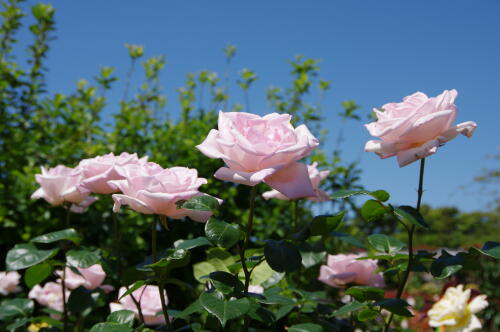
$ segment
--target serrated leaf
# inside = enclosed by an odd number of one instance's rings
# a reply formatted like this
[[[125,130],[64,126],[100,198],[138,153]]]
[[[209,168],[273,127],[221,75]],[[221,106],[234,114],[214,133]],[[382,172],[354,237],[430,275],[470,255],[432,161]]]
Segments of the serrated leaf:
[[[51,275],[52,271],[52,266],[46,262],[42,262],[42,263],[32,266],[26,270],[24,276],[24,280],[27,286],[31,288],[44,280]]]
[[[67,302],[67,306],[69,310],[73,313],[81,313],[91,308],[95,305],[95,299],[93,296],[92,291],[88,290],[83,287],[79,287],[71,291]]]
[[[389,236],[382,234],[373,234],[368,237],[368,241],[373,247],[373,248],[379,252],[386,253],[390,255],[395,255],[399,251],[406,246],[403,242],[399,240]]]
[[[168,272],[176,268],[184,266],[188,264],[190,259],[190,255],[189,251],[182,249],[167,249],[163,257],[159,259],[156,263],[151,264],[144,266],[147,268],[165,270],[163,271]]]
[[[108,322],[129,325],[127,326],[132,327],[134,322],[135,313],[133,311],[129,310],[119,310],[109,314],[106,320]]]
[[[353,296],[356,300],[361,302],[373,300],[374,301],[380,300],[384,298],[384,290],[383,290],[379,288],[366,286],[353,286],[346,290],[344,294]]]
[[[378,311],[369,308],[365,308],[358,313],[357,318],[360,321],[364,321],[371,320],[378,316]]]
[[[447,251],[443,250],[441,256],[434,261],[431,265],[430,270],[431,274],[437,279],[443,279],[448,277],[462,269],[465,261],[465,253],[459,253],[454,256],[449,254]]]
[[[388,200],[389,200],[390,196],[388,192],[384,190],[377,190],[371,192],[370,195],[379,201],[384,202]]]
[[[410,206],[406,206],[405,205],[397,207],[393,207],[395,215],[398,217],[403,221],[405,221],[423,228],[425,229],[429,229],[430,227],[425,221],[420,213],[414,208]]]
[[[132,332],[134,329],[128,325],[127,324],[123,324],[111,322],[105,322],[103,323],[99,323],[95,325],[91,328],[89,332]]]
[[[224,328],[228,320],[234,319],[239,317],[245,314],[249,311],[250,307],[250,301],[246,298],[242,298],[235,300],[227,300],[221,299],[214,295],[214,293],[203,292],[200,296],[199,299],[200,304],[211,314],[216,316],[219,320],[223,328]]]
[[[239,279],[233,275],[229,273],[222,271],[217,271],[210,273],[207,277],[212,280],[213,285],[217,290],[226,295],[234,293],[240,293],[243,291],[244,287],[243,283]]]
[[[342,307],[332,313],[332,316],[340,316],[345,315],[351,312],[356,311],[364,307],[365,307],[366,304],[361,302],[353,301],[353,302],[343,305]]]
[[[68,264],[73,266],[81,268],[87,268],[93,265],[100,263],[101,257],[99,249],[95,250],[75,249],[76,250],[71,250],[66,253],[66,259]]]
[[[180,204],[178,204],[178,207],[183,209],[201,211],[212,211],[212,212],[217,210],[219,206],[218,200],[213,197],[206,195],[201,196],[197,196],[190,199],[186,201],[184,201]]]
[[[369,222],[375,222],[380,220],[383,218],[387,211],[385,207],[379,202],[371,199],[366,201],[363,205],[361,209],[361,215],[363,219]]]
[[[498,242],[489,241],[485,243],[481,249],[473,248],[475,249],[483,254],[484,254],[497,259],[500,259],[500,243]]]
[[[310,225],[310,235],[314,236],[317,235],[325,235],[335,230],[339,226],[342,221],[345,214],[345,210],[335,215],[322,215],[314,217]]]
[[[299,250],[292,244],[282,240],[280,241],[268,240],[265,245],[264,249],[264,253],[267,262],[272,269],[278,272],[292,272],[300,269],[302,263],[302,259]]]
[[[51,243],[63,240],[67,240],[71,241],[76,244],[78,244],[81,242],[81,238],[75,229],[71,228],[67,229],[66,229],[59,231],[53,232],[38,236],[32,239],[31,238],[31,242],[40,243]]]
[[[15,317],[23,316],[28,318],[32,314],[34,307],[34,302],[30,299],[17,298],[13,299],[7,299],[0,302],[0,320],[9,320]]]
[[[374,306],[379,306],[397,315],[403,316],[406,317],[411,317],[412,315],[411,313],[406,307],[410,306],[407,302],[401,299],[393,298],[387,298],[373,303]]]
[[[179,240],[174,243],[174,247],[177,249],[183,249],[187,250],[202,246],[208,245],[212,245],[212,243],[205,237],[198,237],[196,238],[187,240],[183,240],[183,239]]]
[[[317,324],[311,323],[301,323],[303,324],[298,324],[290,326],[288,330],[288,332],[323,332],[324,330],[322,326]]]
[[[205,233],[208,240],[213,243],[224,248],[229,248],[236,244],[239,240],[243,234],[237,225],[228,223],[214,219],[209,219],[205,226]]]
[[[9,250],[6,257],[6,262],[7,270],[18,270],[27,268],[33,266],[42,262],[56,255],[58,251],[58,248],[45,250],[38,249],[35,245],[31,243],[25,244],[19,244],[15,245],[13,249]]]
[[[144,280],[137,280],[132,286],[128,287],[127,291],[120,296],[119,300],[120,300],[126,296],[130,295],[132,293],[136,290],[140,288],[141,287],[146,284],[146,281]]]

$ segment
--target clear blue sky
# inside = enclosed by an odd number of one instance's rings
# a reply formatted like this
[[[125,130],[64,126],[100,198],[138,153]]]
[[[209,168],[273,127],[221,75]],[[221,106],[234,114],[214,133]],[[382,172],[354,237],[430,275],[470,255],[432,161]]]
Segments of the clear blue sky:
[[[424,202],[437,206],[455,204],[466,210],[481,209],[491,198],[477,194],[480,188],[472,185],[472,179],[485,168],[499,167],[485,156],[498,153],[500,142],[500,0],[471,1],[467,0],[413,1],[390,0],[366,1],[361,0],[327,1],[256,0],[252,1],[193,1],[169,0],[141,1],[105,0],[65,1],[59,0],[51,2],[56,8],[57,36],[48,58],[49,91],[69,93],[80,78],[92,78],[101,65],[114,66],[122,78],[128,69],[128,59],[124,43],[143,44],[148,56],[166,54],[168,64],[162,78],[169,101],[168,110],[175,113],[178,107],[175,89],[182,85],[186,73],[207,69],[224,72],[225,68],[222,48],[228,44],[235,44],[239,50],[232,66],[233,75],[245,67],[253,69],[260,77],[251,90],[252,111],[261,114],[269,112],[265,100],[265,89],[270,85],[285,86],[289,81],[289,68],[287,61],[297,54],[322,59],[321,71],[324,78],[333,82],[324,102],[323,110],[330,133],[328,143],[335,140],[340,124],[337,115],[342,100],[353,99],[362,106],[363,118],[374,107],[399,99],[416,91],[422,91],[433,97],[445,89],[458,89],[459,122],[474,120],[479,125],[473,138],[458,137],[428,159],[426,172]],[[380,160],[375,155],[362,152],[364,144],[370,137],[361,123],[351,123],[346,128],[345,156],[347,160],[361,158],[363,184],[369,189],[386,188],[393,195],[395,203],[414,205],[416,198],[418,163],[400,169],[395,159]],[[18,36],[23,45],[29,41],[29,34],[23,33]],[[118,83],[115,98],[123,92],[123,80]],[[243,101],[241,93],[234,89],[234,96]],[[117,109],[114,104],[109,111]]]

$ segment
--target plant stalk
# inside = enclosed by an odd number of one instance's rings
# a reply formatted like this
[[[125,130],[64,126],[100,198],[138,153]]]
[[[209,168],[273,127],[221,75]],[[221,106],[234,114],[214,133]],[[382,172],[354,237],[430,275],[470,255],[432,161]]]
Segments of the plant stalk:
[[[160,298],[163,313],[167,330],[169,332],[173,331],[167,309],[164,295],[164,287],[162,279],[161,281],[162,276],[155,272],[157,279]],[[157,254],[157,220],[155,219],[152,226],[152,259],[153,263],[156,263],[158,259]],[[161,215],[159,217],[162,224],[165,224],[165,216]]]
[[[66,265],[63,266],[62,278],[61,287],[62,287],[63,307],[63,332],[67,332],[68,330],[68,317],[67,312],[66,293],[65,279],[66,275]]]
[[[397,291],[396,298],[400,299],[402,295],[410,275],[413,262],[414,258],[413,253],[413,237],[415,229],[415,225],[413,223],[410,228],[407,228],[408,234],[408,262],[406,270],[401,283],[400,284]],[[425,162],[425,158],[423,158],[420,163],[419,180],[419,184],[417,194],[417,201],[416,210],[419,211],[420,209],[423,192],[423,185]],[[395,314],[391,313],[385,325],[384,332],[388,331],[394,315]]]
[[[245,255],[245,251],[248,247],[249,239],[251,235],[253,227],[253,220],[255,203],[256,191],[256,186],[253,186],[251,190],[250,200],[249,213],[248,219],[246,227],[245,239],[242,247],[240,247],[240,256],[245,277],[244,291],[247,295],[250,282],[251,271],[248,270],[246,263]]]

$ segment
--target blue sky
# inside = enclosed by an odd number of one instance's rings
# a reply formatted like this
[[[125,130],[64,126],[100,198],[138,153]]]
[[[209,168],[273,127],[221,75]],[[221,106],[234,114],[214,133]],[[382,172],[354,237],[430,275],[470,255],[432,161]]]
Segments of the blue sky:
[[[265,90],[269,85],[286,86],[290,79],[287,61],[297,54],[320,59],[322,77],[332,81],[332,86],[323,103],[323,111],[330,134],[326,143],[334,142],[340,125],[337,115],[341,110],[340,101],[353,99],[362,106],[363,118],[371,109],[418,91],[434,96],[446,89],[458,89],[459,96],[456,102],[459,108],[458,122],[473,120],[479,125],[473,138],[458,137],[427,160],[424,201],[435,206],[456,205],[465,210],[481,209],[492,198],[478,194],[480,188],[471,181],[486,168],[498,168],[498,163],[486,157],[500,152],[500,0],[467,1],[463,0],[419,1],[384,0],[318,1],[265,0],[245,1],[208,1],[154,0],[145,2],[109,0],[51,1],[56,8],[57,40],[53,42],[47,64],[50,71],[48,75],[49,91],[69,93],[80,78],[92,78],[101,65],[114,66],[119,76],[124,77],[129,65],[124,43],[141,44],[145,46],[147,56],[165,54],[168,62],[161,79],[169,101],[167,108],[172,114],[178,111],[176,88],[182,86],[186,73],[207,69],[223,73],[226,68],[222,48],[229,43],[239,48],[231,69],[233,77],[244,67],[257,71],[259,78],[250,91],[252,112],[263,114],[269,112],[265,99]],[[416,199],[418,163],[399,169],[395,158],[380,160],[374,155],[362,152],[364,144],[370,137],[361,123],[349,123],[345,129],[344,155],[347,161],[360,158],[363,171],[362,182],[369,189],[385,188],[392,194],[394,203],[414,204]],[[116,84],[115,101],[123,93],[124,80]],[[18,36],[22,46],[30,40],[29,33],[23,32]],[[243,103],[243,95],[235,89],[232,94]],[[116,111],[116,102],[108,111]],[[29,0],[25,6],[35,3]]]

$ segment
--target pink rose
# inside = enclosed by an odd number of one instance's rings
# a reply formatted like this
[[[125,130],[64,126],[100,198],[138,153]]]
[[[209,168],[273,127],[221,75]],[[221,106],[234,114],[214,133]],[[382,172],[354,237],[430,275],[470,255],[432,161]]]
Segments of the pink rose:
[[[319,188],[320,182],[326,178],[330,172],[329,170],[323,171],[318,171],[316,161],[311,165],[307,165],[308,172],[314,192],[313,196],[306,197],[306,199],[316,202],[324,202],[330,200],[329,195],[324,191]],[[285,200],[289,200],[289,198],[285,196],[276,190],[272,190],[263,193],[262,196],[267,200],[273,198]]]
[[[88,193],[82,193],[77,190],[77,187],[83,179],[82,169],[77,168],[73,169],[62,165],[59,165],[54,168],[46,169],[41,166],[42,174],[36,174],[36,182],[40,184],[41,187],[32,194],[31,199],[37,199],[42,198],[52,205],[57,206],[67,202],[73,203],[71,209],[73,212],[80,213],[84,212],[86,208],[96,200],[94,197],[90,197]]]
[[[18,272],[14,271],[10,272],[5,272],[1,271],[0,274],[0,294],[4,296],[8,295],[10,293],[15,293],[21,291],[21,288],[18,286],[20,277],[21,277]]]
[[[78,167],[82,169],[85,180],[77,187],[81,192],[86,193],[110,194],[118,191],[116,188],[109,185],[107,181],[123,179],[124,178],[116,168],[128,165],[141,165],[147,162],[147,156],[139,159],[136,153],[131,154],[124,152],[117,156],[112,153],[88,159],[85,159],[80,162]]]
[[[249,285],[248,292],[258,294],[263,294],[264,292],[264,288],[262,286],[258,285]]]
[[[382,158],[386,158],[396,155],[401,168],[415,161],[434,154],[439,146],[451,140],[459,134],[471,137],[477,125],[475,122],[469,121],[452,126],[457,114],[457,108],[454,103],[457,94],[457,90],[446,90],[440,95],[429,99],[424,93],[418,92],[404,98],[402,103],[390,103],[383,106],[381,111],[374,109],[378,121],[365,125],[371,135],[382,139],[368,141],[365,146],[365,151],[374,152]]]
[[[127,169],[128,175],[126,179],[122,180],[110,181],[109,184],[120,190],[124,194],[113,194],[112,197],[115,203],[113,211],[117,213],[122,205],[128,205],[135,211],[146,214],[154,214],[165,215],[175,219],[180,219],[187,216],[196,221],[201,222],[206,222],[212,213],[208,211],[199,211],[180,209],[177,208],[176,203],[180,200],[187,200],[193,197],[203,195],[198,189],[202,185],[207,183],[207,179],[199,178],[197,170],[183,167],[173,167],[168,169],[164,169],[159,172],[148,176],[144,169],[129,167]]]
[[[364,256],[356,254],[350,254],[346,255],[342,254],[336,255],[328,255],[327,264],[320,267],[320,274],[318,278],[320,281],[331,286],[339,288],[345,287],[349,283],[354,283],[360,285],[367,285],[377,287],[384,287],[385,285],[383,275],[382,273],[375,273],[377,266],[377,261],[372,259],[362,260],[356,260]]]
[[[63,307],[62,284],[53,282],[47,282],[42,288],[39,284],[34,286],[29,293],[28,297],[35,300],[42,305],[61,312],[63,311]],[[71,292],[67,289],[65,293],[67,301]],[[57,320],[59,317],[50,315]]]
[[[87,268],[77,268],[80,274],[73,272],[70,268],[66,268],[65,282],[67,289],[75,289],[81,286],[87,289],[92,290],[97,288],[101,286],[103,282],[106,277],[106,274],[102,268],[98,263]],[[57,274],[62,278],[62,271],[57,271]]]
[[[241,112],[219,112],[218,130],[213,129],[202,143],[196,147],[209,158],[222,158],[228,167],[222,167],[213,175],[218,179],[253,186],[259,183],[264,182],[291,199],[313,196],[314,191],[309,178],[306,165],[296,162],[311,153],[313,149],[319,145],[318,141],[309,131],[304,124],[294,129],[290,122],[292,115],[274,113],[261,117],[257,115]]]
[[[135,313],[136,318],[139,318],[139,311],[131,296],[133,295],[136,301],[140,303],[140,306],[146,325],[158,325],[165,324],[165,319],[162,313],[162,309],[158,286],[150,285],[145,285],[132,292],[132,294],[128,295],[119,300],[119,303],[110,303],[110,308],[111,312],[122,310],[129,310]],[[126,292],[126,288],[122,287],[119,291],[119,298]],[[168,299],[165,291],[165,297],[166,303],[168,306]]]

